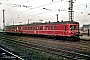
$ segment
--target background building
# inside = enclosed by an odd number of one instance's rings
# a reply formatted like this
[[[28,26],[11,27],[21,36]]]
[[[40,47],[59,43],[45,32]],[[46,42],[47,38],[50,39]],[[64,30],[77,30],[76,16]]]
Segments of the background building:
[[[89,29],[89,31],[90,31],[90,24],[87,24],[87,25],[83,25],[82,30],[81,29],[82,33],[88,33],[88,29]],[[90,32],[89,32],[90,33]]]

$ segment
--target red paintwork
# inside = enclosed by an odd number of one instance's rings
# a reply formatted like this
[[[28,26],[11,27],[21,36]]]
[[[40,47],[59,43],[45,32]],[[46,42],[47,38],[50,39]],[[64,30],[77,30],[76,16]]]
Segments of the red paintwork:
[[[64,24],[42,24],[38,25],[40,24],[36,25],[32,25],[28,26],[30,25],[25,25],[17,26],[19,25],[15,26],[17,28],[13,29],[13,28],[10,29],[6,27],[6,32],[17,33],[30,34],[37,34],[48,35],[61,36],[73,36],[74,34],[78,34],[79,30],[79,24],[71,24],[68,23]],[[70,30],[70,25],[74,25],[75,26],[76,25],[77,26],[77,30]],[[50,30],[50,26],[54,26],[56,26],[56,30],[54,30],[54,27],[53,28],[53,30]],[[40,30],[40,26],[43,26],[43,30]],[[30,30],[30,26],[34,29],[32,30]],[[38,26],[38,30],[36,30],[36,26]],[[46,30],[46,26],[48,26],[48,30]],[[64,27],[66,26],[66,31]],[[9,25],[8,27],[10,27]]]

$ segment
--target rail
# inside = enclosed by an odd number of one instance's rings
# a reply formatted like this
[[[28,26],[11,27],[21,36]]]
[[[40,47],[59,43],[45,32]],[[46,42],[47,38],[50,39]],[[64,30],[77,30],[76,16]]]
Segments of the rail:
[[[5,41],[10,42],[14,44],[20,45],[25,47],[30,48],[44,52],[52,54],[58,56],[65,57],[65,58],[77,60],[78,59],[84,59],[89,60],[90,58],[90,56],[88,55],[79,53],[72,51],[61,49],[59,49],[55,48],[42,45],[29,42],[26,42],[22,40],[18,40],[12,39],[12,40],[8,38],[4,39],[3,38],[5,37],[2,38],[4,42]]]
[[[11,52],[9,52],[9,51],[5,49],[0,46],[0,50],[1,50],[8,54],[10,56],[3,57],[4,60],[4,58],[9,59],[7,58],[12,59],[20,60],[24,60],[24,59],[16,55]]]

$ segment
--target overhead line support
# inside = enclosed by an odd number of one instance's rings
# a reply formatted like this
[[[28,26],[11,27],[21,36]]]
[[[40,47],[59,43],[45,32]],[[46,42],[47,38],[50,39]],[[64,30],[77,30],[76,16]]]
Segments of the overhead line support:
[[[5,16],[4,11],[6,10],[3,10],[3,30],[5,33]]]
[[[68,10],[69,14],[69,21],[73,21],[74,19],[74,15],[73,6],[73,2],[74,4],[73,0],[69,0],[68,3],[69,1],[69,6]]]

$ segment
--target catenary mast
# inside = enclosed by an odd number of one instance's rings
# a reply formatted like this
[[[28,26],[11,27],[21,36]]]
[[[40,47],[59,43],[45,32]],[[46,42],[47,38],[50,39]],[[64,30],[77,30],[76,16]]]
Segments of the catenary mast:
[[[69,0],[69,6],[68,10],[69,14],[69,21],[73,21],[74,19],[74,15],[73,6],[73,2],[74,4],[73,0]]]
[[[5,33],[5,18],[4,11],[6,10],[3,10],[3,30]]]

